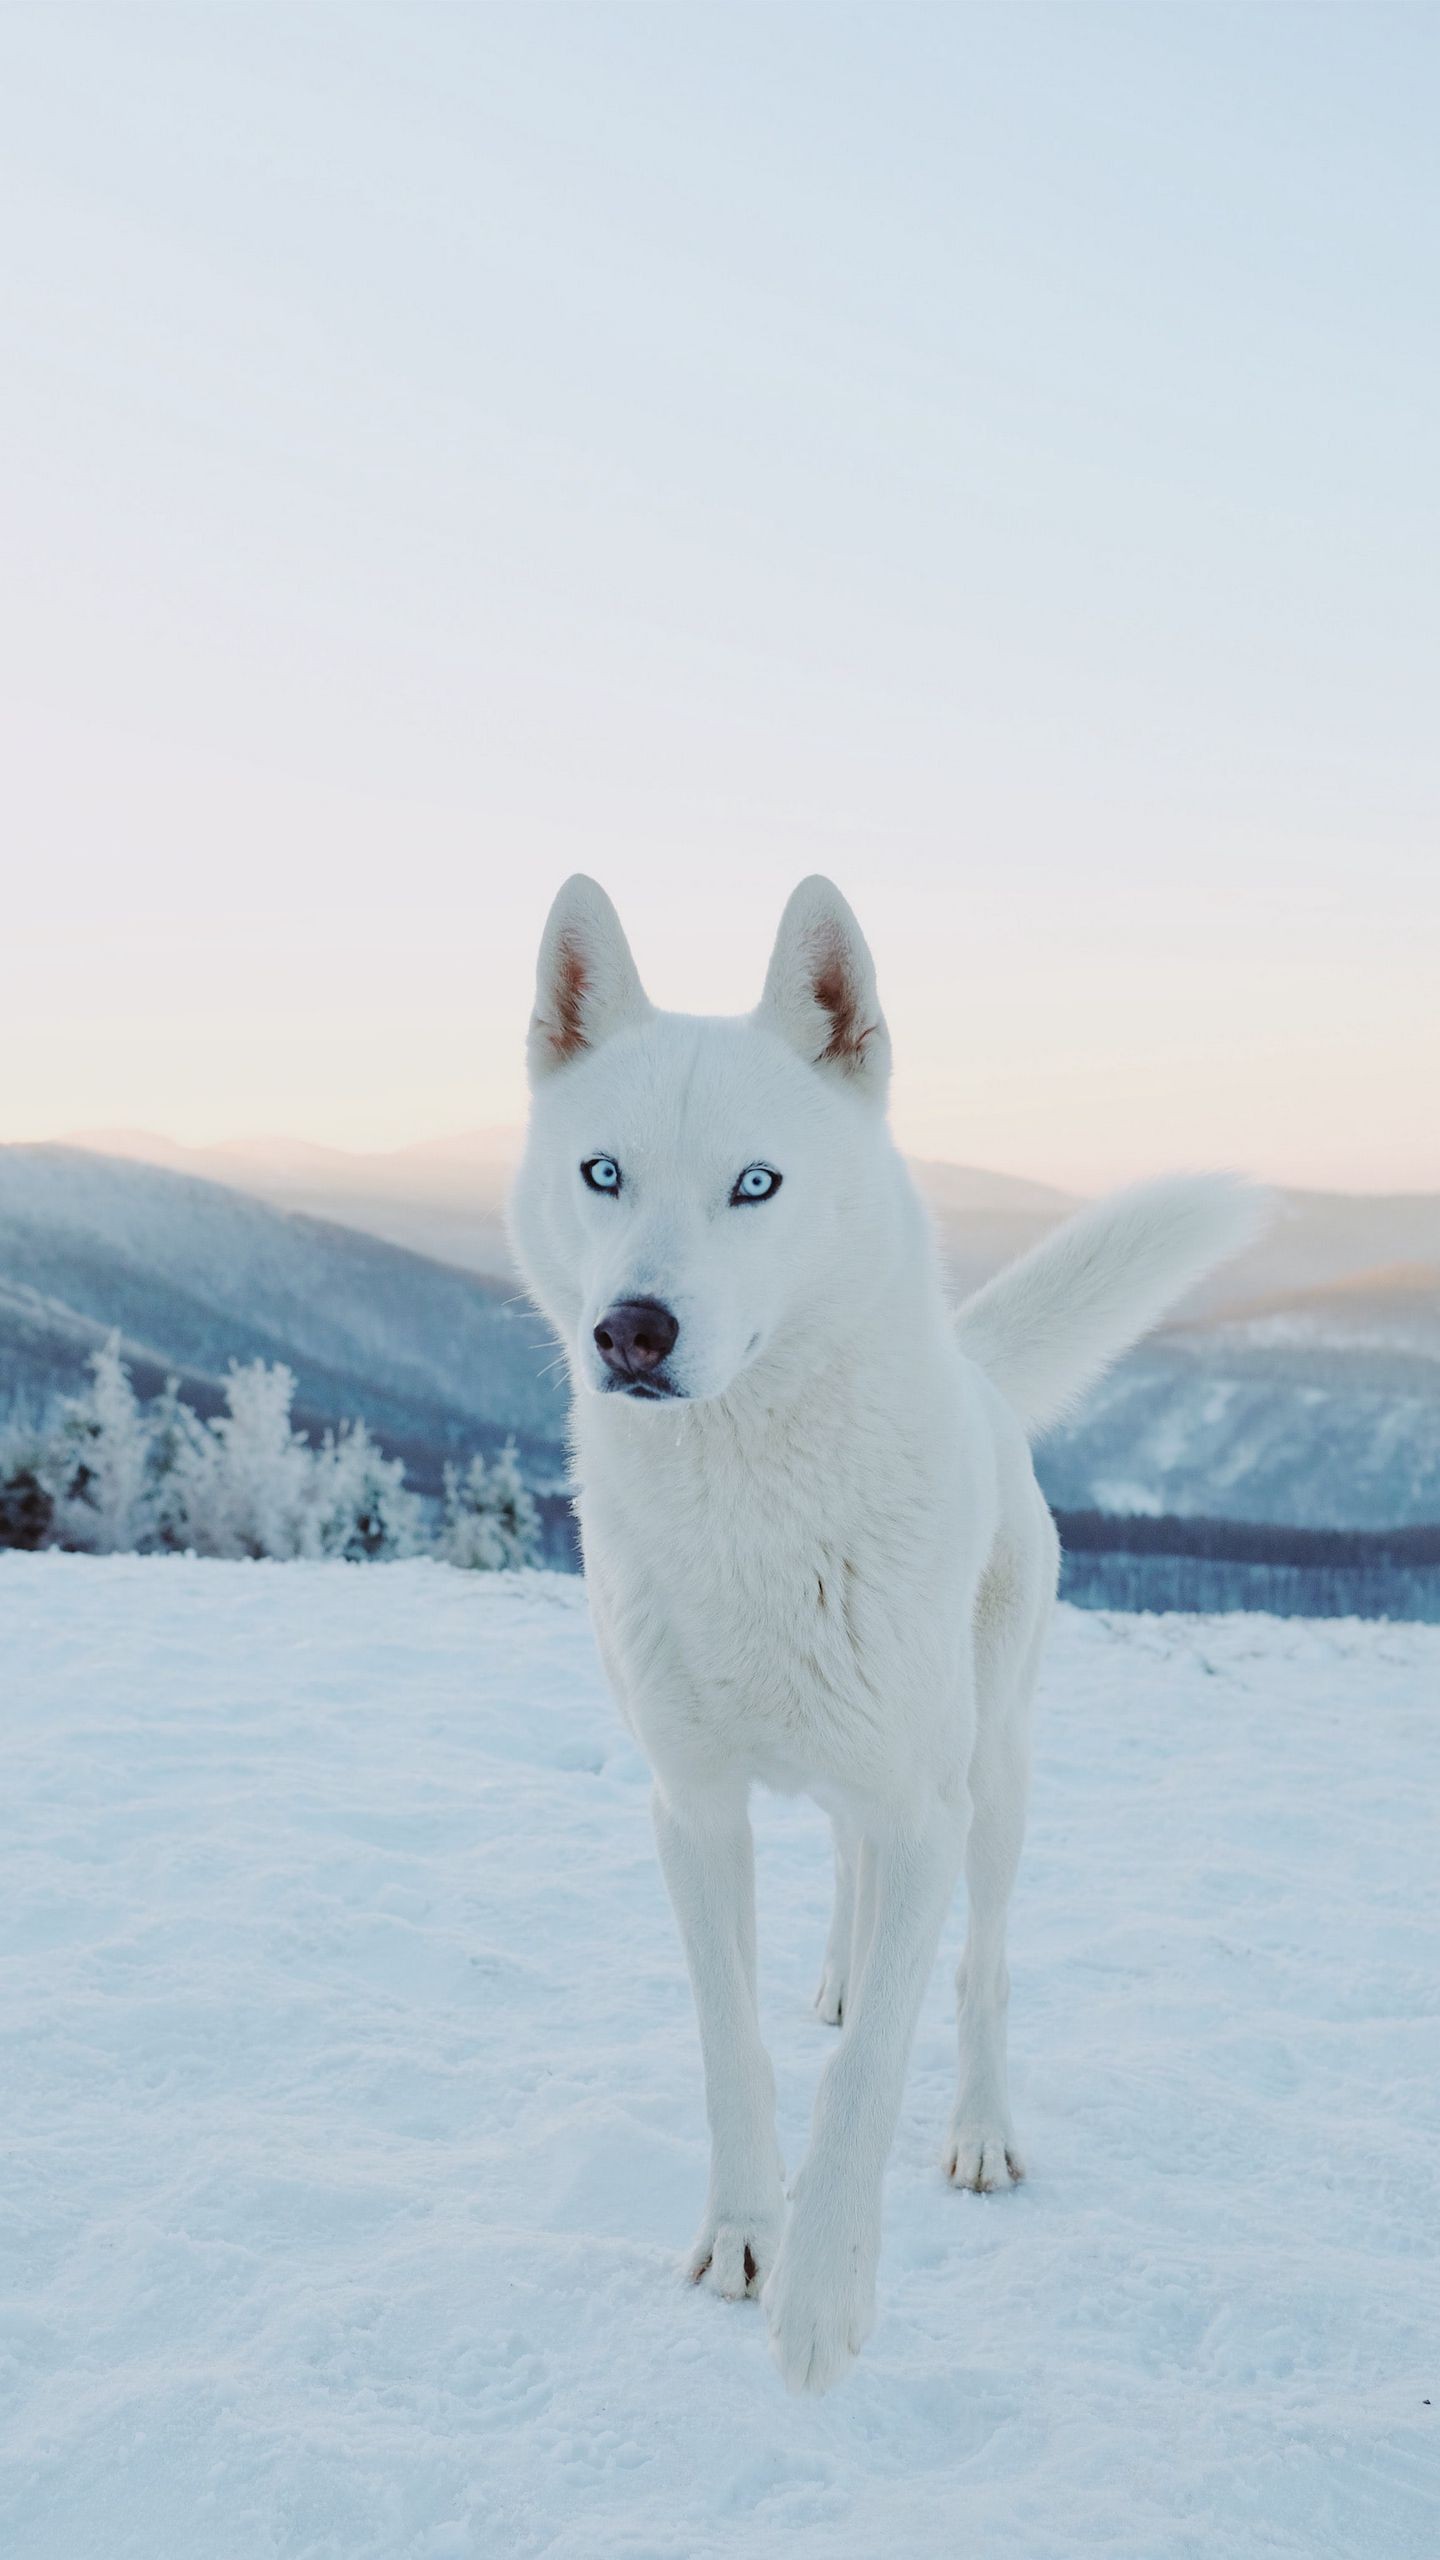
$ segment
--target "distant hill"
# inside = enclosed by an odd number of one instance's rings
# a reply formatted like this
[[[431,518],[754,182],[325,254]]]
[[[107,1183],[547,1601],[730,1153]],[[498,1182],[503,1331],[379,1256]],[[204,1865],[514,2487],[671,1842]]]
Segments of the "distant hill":
[[[361,1152],[266,1137],[189,1148],[150,1133],[111,1129],[78,1134],[66,1144],[125,1160],[153,1164],[249,1193],[273,1205],[358,1229],[427,1257],[514,1283],[503,1215],[505,1196],[520,1144],[517,1131],[479,1131],[387,1151]]]
[[[0,1148],[0,1403],[19,1392],[34,1403],[78,1382],[91,1347],[116,1325],[145,1390],[174,1370],[201,1411],[214,1409],[229,1358],[283,1358],[295,1371],[308,1424],[361,1414],[422,1483],[436,1482],[445,1453],[516,1432],[534,1470],[554,1480],[561,1472],[565,1389],[542,1323],[504,1279],[459,1266],[483,1251],[502,1269],[501,1209],[515,1138],[493,1131],[370,1157],[282,1142],[170,1153],[166,1167],[147,1159],[164,1141],[104,1132],[106,1153],[61,1146]],[[1104,1382],[1078,1422],[1043,1445],[1038,1462],[1048,1494],[1064,1509],[1213,1515],[1318,1528],[1383,1528],[1440,1519],[1440,1199],[1425,1195],[1374,1198],[1283,1194],[1273,1232]],[[954,1289],[962,1292],[1046,1232],[1075,1202],[1045,1187],[954,1166],[915,1168],[936,1215]],[[223,1182],[191,1170],[199,1162],[227,1167]]]
[[[1440,1357],[1315,1341],[1256,1341],[1243,1324],[1184,1327],[1144,1342],[1091,1394],[1079,1419],[1043,1442],[1036,1456],[1047,1498],[1064,1510],[1216,1516],[1321,1529],[1396,1527],[1440,1522]]]
[[[420,1480],[437,1477],[442,1455],[515,1433],[541,1473],[559,1466],[565,1397],[556,1377],[539,1374],[553,1352],[540,1319],[504,1287],[328,1221],[281,1211],[233,1189],[154,1166],[55,1145],[0,1148],[0,1373],[9,1396],[37,1405],[79,1383],[89,1351],[114,1326],[143,1386],[174,1370],[202,1409],[217,1400],[229,1360],[283,1360],[295,1371],[301,1403],[312,1421],[362,1415],[386,1441],[413,1457]]]
[[[1408,1264],[1358,1274],[1307,1290],[1278,1291],[1228,1310],[1222,1320],[1212,1320],[1211,1328],[1259,1347],[1309,1346],[1409,1353],[1440,1362],[1440,1264]]]
[[[84,1132],[66,1144],[219,1182],[279,1206],[336,1221],[462,1268],[508,1279],[512,1268],[502,1220],[505,1195],[521,1141],[520,1131],[501,1126],[369,1154],[266,1136],[191,1149],[150,1133],[120,1130]],[[1290,1300],[1407,1269],[1423,1280],[1440,1271],[1440,1193],[1365,1195],[1282,1190],[1274,1225],[1254,1248],[1197,1294],[1192,1313],[1218,1317],[1272,1298]],[[957,1290],[973,1287],[1081,1204],[1076,1194],[1002,1173],[925,1160],[911,1166],[936,1222],[951,1281]]]
[[[469,1270],[507,1278],[513,1270],[504,1223],[505,1197],[523,1139],[519,1130],[495,1127],[386,1151],[360,1152],[264,1137],[189,1148],[153,1134],[120,1129],[78,1133],[65,1144],[129,1161],[154,1164],[245,1191],[276,1206],[321,1216]],[[1035,1240],[1078,1203],[1063,1191],[1005,1175],[935,1163],[920,1163],[913,1170],[942,1230],[957,1287],[970,1285]]]

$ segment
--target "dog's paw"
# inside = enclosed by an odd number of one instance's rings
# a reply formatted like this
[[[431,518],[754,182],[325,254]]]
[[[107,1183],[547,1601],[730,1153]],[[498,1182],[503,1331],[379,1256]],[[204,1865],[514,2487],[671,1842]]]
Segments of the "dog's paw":
[[[1004,2123],[969,2120],[953,2124],[943,2158],[944,2172],[952,2184],[977,2193],[990,2193],[1008,2188],[1024,2179],[1024,2168],[1012,2131]]]
[[[822,2023],[839,2027],[843,2022],[847,1984],[844,1970],[827,1962],[812,2006]]]
[[[863,2253],[850,2252],[839,2264],[832,2255],[808,2242],[803,2229],[797,2236],[793,2220],[763,2294],[773,2357],[789,2390],[822,2394],[841,2380],[857,2356],[874,2321],[874,2276],[856,2261]]]
[[[683,2264],[683,2274],[692,2285],[702,2285],[729,2301],[757,2297],[777,2258],[782,2225],[779,2211],[708,2216]]]

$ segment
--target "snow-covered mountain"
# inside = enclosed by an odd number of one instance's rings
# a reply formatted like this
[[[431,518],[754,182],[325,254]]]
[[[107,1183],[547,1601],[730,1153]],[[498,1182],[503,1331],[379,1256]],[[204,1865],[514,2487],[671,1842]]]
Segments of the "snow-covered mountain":
[[[1246,1294],[1257,1256],[1248,1257],[1232,1287],[1235,1303],[1171,1326],[1138,1349],[1092,1394],[1078,1422],[1052,1436],[1040,1453],[1040,1472],[1049,1498],[1060,1508],[1209,1515],[1318,1528],[1384,1528],[1440,1522],[1440,1257],[1358,1272],[1315,1285]],[[1329,1199],[1313,1196],[1283,1203],[1280,1226],[1268,1249],[1271,1266],[1315,1267],[1356,1241]],[[1345,1203],[1375,1213],[1373,1240],[1428,1240],[1428,1217],[1440,1204],[1423,1201]]]
[[[56,1146],[0,1148],[0,1402],[40,1403],[78,1383],[91,1348],[115,1327],[143,1393],[173,1370],[203,1411],[214,1402],[230,1360],[284,1360],[293,1369],[308,1420],[360,1416],[432,1477],[443,1453],[514,1431],[533,1455],[555,1464],[563,1425],[563,1394],[555,1377],[541,1374],[553,1351],[537,1317],[504,1286],[336,1224],[276,1209],[237,1190],[158,1167]]]
[[[360,1414],[428,1480],[445,1451],[515,1430],[537,1465],[559,1471],[565,1392],[543,1327],[506,1278],[480,1277],[477,1256],[502,1269],[501,1209],[514,1135],[493,1131],[371,1158],[280,1142],[211,1150],[169,1149],[169,1166],[145,1159],[165,1142],[108,1132],[102,1152],[58,1146],[0,1148],[0,1406],[18,1391],[35,1401],[77,1382],[90,1348],[117,1325],[143,1392],[175,1369],[202,1411],[212,1408],[229,1358],[284,1358],[296,1372],[306,1419]],[[1165,1332],[1126,1362],[1040,1457],[1046,1489],[1061,1508],[1210,1514],[1315,1527],[1379,1528],[1440,1519],[1440,1198],[1286,1194],[1270,1233]],[[936,1215],[954,1288],[969,1288],[1044,1232],[1075,1203],[1045,1187],[941,1164],[916,1167]],[[227,1166],[223,1182],[190,1168]]]
[[[1217,1517],[1316,1528],[1379,1529],[1440,1521],[1440,1356],[1324,1342],[1255,1342],[1245,1324],[1173,1328],[1139,1347],[1092,1393],[1079,1420],[1050,1436],[1036,1455],[1046,1496],[1059,1509]]]

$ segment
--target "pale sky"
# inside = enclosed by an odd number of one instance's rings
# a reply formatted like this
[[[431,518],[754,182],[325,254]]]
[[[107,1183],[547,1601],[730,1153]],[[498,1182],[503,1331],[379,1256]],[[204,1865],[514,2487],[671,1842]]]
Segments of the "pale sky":
[[[831,871],[871,931],[896,1044],[898,1133],[916,1151],[1086,1188],[1169,1164],[1238,1163],[1285,1180],[1368,1189],[1440,1187],[1440,177],[1440,6],[954,5],[786,0],[307,6],[9,0],[0,10],[0,462],[4,813],[0,1137],[129,1124],[196,1141],[268,1130],[369,1147],[517,1118],[534,948],[550,893],[569,869],[591,869],[615,894],[656,1000],[705,1011],[753,1002],[783,896],[804,871]]]

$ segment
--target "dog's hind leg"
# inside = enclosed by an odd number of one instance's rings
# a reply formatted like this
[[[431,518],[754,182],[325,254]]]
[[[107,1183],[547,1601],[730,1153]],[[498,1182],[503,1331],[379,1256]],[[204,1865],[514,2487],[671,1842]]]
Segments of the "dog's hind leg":
[[[859,1842],[858,1834],[841,1816],[834,1819],[835,1899],[820,1984],[813,2005],[822,2022],[837,2026],[842,2024],[852,1977]]]
[[[1023,1838],[1029,1754],[1020,1715],[1014,1729],[978,1742],[971,1770],[972,1820],[965,1861],[969,1912],[966,1946],[956,1976],[959,2040],[959,2086],[945,2153],[946,2174],[959,2185],[985,2193],[1018,2180],[1024,2174],[1009,2109],[1007,2063],[1008,1967],[1006,1957],[1006,1917]]]
[[[944,2157],[946,2173],[955,2184],[983,2193],[1010,2186],[1024,2175],[1009,2108],[1007,2053],[1009,1983],[1005,1927],[1023,1839],[1029,1781],[1031,1704],[1050,1614],[1056,1547],[1047,1514],[1042,1552],[993,1566],[981,1590],[976,1623],[977,1725],[969,1776],[971,1811],[965,1862],[968,1904],[967,1940],[957,1974],[959,2085]]]

